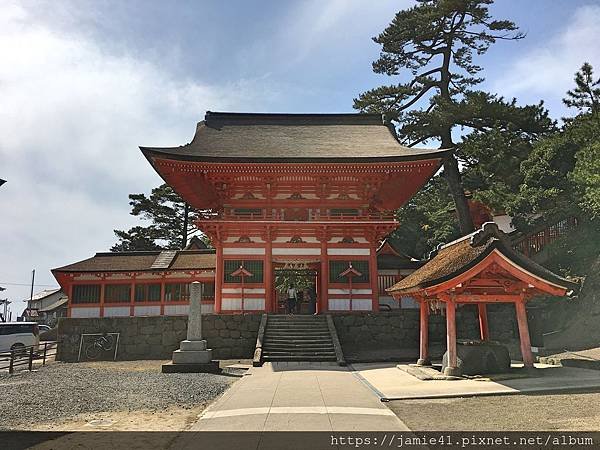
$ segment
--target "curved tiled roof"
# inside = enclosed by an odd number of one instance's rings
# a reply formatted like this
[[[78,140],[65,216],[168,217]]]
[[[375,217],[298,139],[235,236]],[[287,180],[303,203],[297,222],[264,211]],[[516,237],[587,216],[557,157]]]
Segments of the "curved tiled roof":
[[[156,259],[162,252],[158,251],[116,252],[98,253],[92,257],[69,265],[54,269],[53,272],[120,272],[143,271],[178,270],[211,269],[216,268],[216,256],[213,249],[207,250],[179,250],[167,268],[156,269],[151,267]]]
[[[485,259],[492,251],[497,250],[516,265],[533,274],[549,282],[573,291],[578,289],[578,284],[563,278],[545,268],[529,258],[514,250],[506,236],[493,222],[488,222],[479,230],[458,240],[441,247],[435,256],[424,265],[391,287],[386,290],[391,293],[402,294],[410,294],[442,283],[458,276]]]
[[[261,114],[221,113],[209,111],[198,125],[192,142],[183,146],[166,148],[140,147],[147,158],[161,158],[197,161],[236,162],[325,162],[329,160],[340,162],[421,160],[440,158],[449,150],[409,148],[401,145],[396,138],[393,127],[385,122],[383,116],[376,114]]]

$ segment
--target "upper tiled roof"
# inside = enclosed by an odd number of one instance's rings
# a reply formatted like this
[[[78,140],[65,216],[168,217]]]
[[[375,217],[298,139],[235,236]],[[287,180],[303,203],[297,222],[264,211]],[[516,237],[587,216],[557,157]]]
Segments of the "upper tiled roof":
[[[93,257],[59,268],[53,269],[53,272],[114,272],[147,271],[173,270],[214,269],[216,266],[216,256],[213,249],[205,250],[179,250],[171,262],[169,266],[159,269],[152,267],[156,259],[162,253],[158,251],[118,252],[98,253]]]
[[[578,290],[578,284],[563,278],[554,273],[513,249],[505,234],[500,231],[495,223],[491,222],[485,224],[481,229],[456,241],[450,243],[440,248],[436,255],[424,265],[388,289],[389,292],[410,294],[454,278],[474,266],[481,261],[495,249],[499,251],[516,265],[547,281],[570,290]]]
[[[147,158],[158,157],[173,159],[198,161],[267,162],[324,162],[330,160],[341,162],[415,160],[441,158],[446,150],[408,148],[401,145],[395,137],[393,127],[385,122],[382,116],[377,114],[265,114],[221,113],[208,111],[203,122],[198,123],[195,135],[191,143],[179,147],[163,148],[140,147]]]

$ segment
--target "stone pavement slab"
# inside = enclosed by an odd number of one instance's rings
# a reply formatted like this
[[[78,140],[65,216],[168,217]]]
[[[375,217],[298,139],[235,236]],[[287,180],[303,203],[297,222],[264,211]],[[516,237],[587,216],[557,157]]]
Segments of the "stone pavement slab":
[[[231,387],[224,395],[206,410],[189,430],[194,431],[256,431],[260,432],[279,431],[407,431],[408,429],[396,416],[393,412],[380,402],[379,398],[347,368],[333,365],[315,364],[267,363],[260,367],[251,368],[245,376]]]
[[[471,379],[449,380],[420,380],[406,372],[397,368],[393,363],[374,363],[370,364],[353,364],[352,368],[363,381],[376,392],[382,400],[393,400],[460,397],[470,396],[503,395],[534,393],[548,393],[587,390],[600,390],[600,371],[576,368],[551,366],[542,364],[536,365],[537,371],[536,376],[495,381]]]

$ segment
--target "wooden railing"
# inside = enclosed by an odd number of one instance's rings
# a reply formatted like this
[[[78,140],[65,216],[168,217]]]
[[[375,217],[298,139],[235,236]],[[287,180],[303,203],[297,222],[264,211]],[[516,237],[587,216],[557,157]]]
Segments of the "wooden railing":
[[[199,220],[246,220],[250,221],[254,220],[281,221],[391,221],[395,220],[395,216],[394,212],[360,212],[347,214],[326,212],[322,213],[318,210],[298,210],[291,209],[287,210],[266,210],[246,212],[228,210],[219,213],[207,212],[200,213]]]
[[[558,221],[550,225],[544,226],[514,240],[513,245],[514,248],[527,256],[532,256],[541,251],[548,244],[568,234],[579,225],[579,219],[574,216],[569,216]]]
[[[403,278],[399,275],[378,274],[378,295],[391,295],[385,291],[386,289],[392,286]]]

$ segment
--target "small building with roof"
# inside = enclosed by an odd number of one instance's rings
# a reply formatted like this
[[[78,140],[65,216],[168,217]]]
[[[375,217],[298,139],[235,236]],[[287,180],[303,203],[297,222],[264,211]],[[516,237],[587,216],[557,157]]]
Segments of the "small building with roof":
[[[525,366],[533,367],[533,360],[525,305],[531,298],[542,295],[561,296],[573,295],[578,289],[578,284],[557,275],[512,248],[511,242],[494,222],[487,222],[480,230],[441,247],[427,263],[386,290],[397,299],[408,296],[417,300],[420,306],[420,356],[417,364],[426,365],[430,363],[428,344],[428,328],[430,311],[443,311],[446,317],[448,366],[444,372],[449,375],[460,375],[460,369],[457,355],[456,308],[470,304],[477,305],[481,340],[490,340],[486,304],[511,303],[515,305],[522,355]]]

